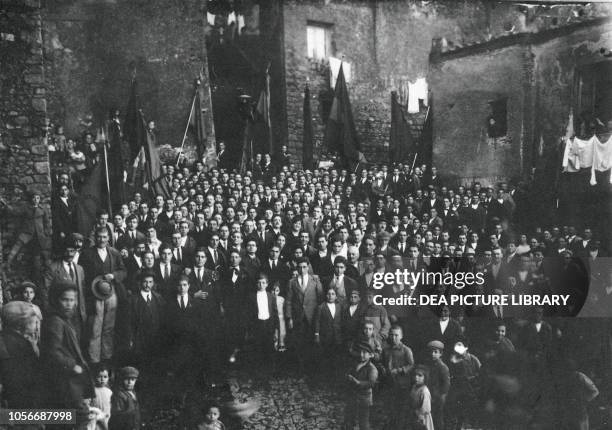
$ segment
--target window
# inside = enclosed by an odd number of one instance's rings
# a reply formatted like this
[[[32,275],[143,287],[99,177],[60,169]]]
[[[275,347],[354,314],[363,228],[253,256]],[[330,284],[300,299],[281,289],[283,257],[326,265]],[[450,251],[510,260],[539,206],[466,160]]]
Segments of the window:
[[[489,102],[491,115],[489,115],[487,125],[487,133],[489,138],[497,138],[505,136],[507,133],[507,98],[503,97]]]
[[[575,77],[574,100],[574,124],[577,136],[589,136],[603,127],[608,121],[612,119],[612,62],[607,61],[597,63],[584,66],[576,69]]]
[[[327,58],[330,54],[329,43],[329,25],[308,23],[307,28],[307,57],[320,60]]]

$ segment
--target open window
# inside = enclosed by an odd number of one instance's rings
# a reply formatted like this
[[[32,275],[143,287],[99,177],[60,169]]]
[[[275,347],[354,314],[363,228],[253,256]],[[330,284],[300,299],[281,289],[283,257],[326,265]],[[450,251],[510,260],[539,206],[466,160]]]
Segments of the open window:
[[[499,138],[507,135],[507,98],[503,97],[490,101],[489,100],[490,114],[487,120],[487,134],[489,138]]]
[[[595,132],[600,132],[612,118],[612,61],[605,61],[576,68],[575,78],[574,99],[574,123],[576,134],[580,136],[587,136],[591,135]]]
[[[327,24],[312,22],[309,21],[307,25],[307,57],[317,60],[322,60],[331,55],[331,41],[330,43],[331,35],[331,25]]]

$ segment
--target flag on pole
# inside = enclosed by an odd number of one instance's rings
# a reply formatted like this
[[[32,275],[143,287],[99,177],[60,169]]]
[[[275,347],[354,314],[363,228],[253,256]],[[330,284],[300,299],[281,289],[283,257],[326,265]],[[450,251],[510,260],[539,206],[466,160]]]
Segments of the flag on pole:
[[[129,164],[132,164],[137,157],[142,147],[142,137],[139,135],[140,131],[140,124],[139,109],[137,95],[137,80],[134,78],[131,86],[130,95],[127,106],[124,124],[124,136],[127,143],[128,143],[130,156],[129,160]]]
[[[90,172],[88,176],[85,180],[79,192],[76,202],[76,211],[77,231],[84,235],[88,235],[92,228],[96,220],[96,214],[102,207],[107,195],[103,163],[97,163]]]
[[[313,162],[313,140],[312,117],[310,102],[310,91],[308,86],[306,86],[304,92],[303,122],[303,168],[310,170],[314,169]]]
[[[408,155],[417,153],[418,149],[414,141],[406,116],[405,107],[399,103],[397,92],[393,91],[391,94],[391,125],[389,147],[389,163],[402,163],[408,161]]]
[[[165,198],[170,196],[170,191],[167,186],[163,183],[162,166],[157,147],[155,145],[155,140],[153,135],[146,127],[146,123],[143,113],[139,112],[141,128],[142,126],[141,134],[145,139],[144,145],[145,165],[145,173],[146,183],[143,187],[147,189],[154,195],[160,194],[164,196]]]
[[[263,123],[265,127],[266,140],[263,150],[266,153],[275,154],[277,149],[273,147],[273,144],[270,113],[270,83],[269,66],[265,73],[264,85],[260,93],[256,109],[257,119]]]
[[[336,152],[340,157],[344,166],[351,168],[365,159],[361,151],[361,146],[357,136],[349,98],[348,90],[345,79],[342,64],[339,71],[334,92],[335,93],[326,128],[324,141],[326,146],[329,151]]]

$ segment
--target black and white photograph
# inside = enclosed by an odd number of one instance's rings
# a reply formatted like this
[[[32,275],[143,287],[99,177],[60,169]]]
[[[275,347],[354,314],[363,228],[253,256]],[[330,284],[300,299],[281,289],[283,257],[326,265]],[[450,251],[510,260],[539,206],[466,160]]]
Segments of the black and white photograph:
[[[610,430],[612,419],[612,1],[559,0],[0,0],[0,429],[159,430]]]

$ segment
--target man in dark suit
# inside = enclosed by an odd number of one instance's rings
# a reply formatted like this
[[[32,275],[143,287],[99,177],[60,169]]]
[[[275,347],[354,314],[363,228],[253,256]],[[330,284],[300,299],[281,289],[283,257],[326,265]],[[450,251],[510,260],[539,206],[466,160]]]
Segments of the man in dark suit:
[[[313,320],[316,307],[322,302],[323,296],[323,292],[321,284],[318,277],[313,275],[308,274],[309,267],[307,259],[303,258],[297,262],[298,272],[298,276],[290,280],[284,307],[285,318],[287,319],[287,328],[292,331],[296,341],[297,353],[302,365],[309,357],[311,342],[313,338]]]
[[[230,157],[227,152],[226,147],[224,142],[220,141],[218,144],[217,161],[217,165],[219,169],[228,169],[230,166]]]
[[[125,248],[132,252],[136,245],[138,241],[145,242],[146,236],[142,232],[138,231],[138,217],[135,215],[129,215],[126,220],[127,231],[117,239],[115,248],[120,249]]]
[[[282,294],[286,293],[287,283],[291,277],[291,273],[287,265],[280,260],[280,249],[277,245],[273,245],[269,251],[269,258],[263,263],[261,271],[267,276],[271,285],[278,283]]]
[[[83,267],[85,275],[85,285],[91,285],[93,279],[99,276],[103,276],[106,281],[110,282],[121,283],[125,280],[127,273],[122,257],[116,250],[109,245],[109,240],[110,234],[108,230],[104,225],[95,229],[95,246],[93,247],[84,249],[80,255],[78,264]]]
[[[140,368],[146,364],[151,363],[153,357],[155,357],[159,354],[160,348],[159,338],[161,333],[163,312],[165,305],[163,298],[158,294],[153,291],[155,280],[155,274],[151,271],[147,271],[140,274],[138,280],[140,289],[139,294],[130,296],[129,305],[128,346],[132,354],[133,359],[137,362]]]
[[[206,268],[219,272],[221,269],[227,265],[227,257],[225,253],[220,246],[220,242],[219,233],[213,232],[209,237],[209,241],[208,246],[206,249]]]
[[[243,347],[246,334],[246,329],[244,317],[245,311],[245,299],[252,289],[252,280],[247,272],[241,265],[241,257],[238,251],[234,250],[230,252],[229,259],[230,264],[228,268],[223,270],[221,277],[221,301],[225,318],[225,335],[224,342],[227,348],[228,355],[232,361],[236,359],[236,355]]]
[[[406,191],[406,182],[404,178],[400,173],[399,168],[395,167],[393,170],[392,174],[387,180],[388,188],[392,196],[395,198],[403,197]]]
[[[347,296],[352,290],[357,288],[357,282],[352,278],[345,276],[346,267],[347,263],[345,257],[339,256],[334,259],[334,275],[331,277],[324,280],[323,285],[325,285],[325,291],[332,287],[336,293],[336,300],[341,307],[347,300]]]
[[[171,246],[163,245],[160,248],[160,259],[159,263],[155,265],[155,276],[157,280],[158,288],[157,288],[160,293],[166,300],[170,300],[176,290],[176,282],[183,269],[172,262],[173,255]]]
[[[184,380],[192,383],[199,369],[194,365],[200,355],[199,341],[200,319],[201,311],[199,302],[189,296],[190,287],[187,275],[181,275],[176,281],[174,293],[169,295],[164,312],[164,325],[166,332],[166,341],[169,355],[171,359],[171,371]]]
[[[342,307],[342,333],[343,343],[347,346],[359,336],[364,320],[366,309],[365,305],[362,301],[360,291],[359,289],[353,289],[350,293],[348,302]]]
[[[68,238],[74,231],[76,211],[76,204],[73,197],[71,196],[69,187],[66,185],[60,185],[58,195],[53,198],[51,207],[53,228],[53,233],[54,243],[60,245],[64,239]]]
[[[436,212],[440,214],[443,209],[443,205],[442,201],[438,199],[437,194],[435,190],[431,190],[428,197],[424,200],[421,209],[421,214],[430,214],[431,209],[434,208],[438,211]]]
[[[47,311],[49,307],[48,298],[48,291],[54,283],[61,280],[71,282],[77,286],[78,295],[77,312],[74,314],[79,324],[75,324],[77,329],[84,334],[87,321],[87,312],[85,286],[85,273],[83,269],[79,264],[75,264],[73,260],[76,252],[76,245],[68,239],[64,246],[61,259],[55,260],[49,263],[44,274],[45,283],[44,281],[45,288],[41,289],[41,301],[43,305],[43,310]]]

